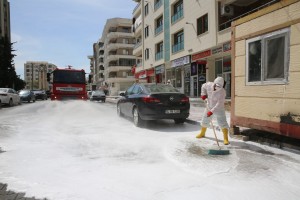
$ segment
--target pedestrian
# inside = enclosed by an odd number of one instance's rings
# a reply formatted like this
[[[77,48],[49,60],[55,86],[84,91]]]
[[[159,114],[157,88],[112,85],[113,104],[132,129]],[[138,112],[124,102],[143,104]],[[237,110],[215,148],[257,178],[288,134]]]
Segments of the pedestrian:
[[[207,98],[207,105],[205,110],[203,114],[201,125],[201,129],[200,133],[196,136],[196,138],[200,138],[205,137],[205,133],[208,126],[209,127],[211,121],[213,116],[215,116],[217,120],[218,124],[221,129],[223,133],[224,139],[224,144],[227,145],[229,144],[228,137],[228,130],[229,126],[227,122],[225,112],[225,108],[224,106],[225,102],[226,92],[224,88],[226,83],[222,77],[218,77],[213,81],[215,82],[206,82],[206,83],[202,85],[201,92],[201,96],[202,100],[206,100]]]

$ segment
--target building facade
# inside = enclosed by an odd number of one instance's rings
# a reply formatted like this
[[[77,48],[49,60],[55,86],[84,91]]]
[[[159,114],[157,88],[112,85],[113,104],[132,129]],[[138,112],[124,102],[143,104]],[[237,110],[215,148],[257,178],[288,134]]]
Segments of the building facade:
[[[196,97],[200,96],[202,84],[208,81],[212,81],[218,76],[224,77],[226,84],[227,99],[231,97],[231,22],[235,19],[256,8],[258,8],[266,4],[269,5],[276,2],[271,0],[251,0],[247,1],[241,0],[212,0],[214,1],[200,0],[193,1],[185,0],[134,0],[137,4],[133,11],[133,27],[134,33],[137,43],[133,52],[137,59],[137,64],[135,72],[136,78],[143,79],[149,82],[165,82],[171,79],[172,85],[189,96]]]
[[[237,127],[244,127],[262,130],[294,138],[300,139],[300,56],[300,0],[282,0],[266,8],[260,9],[255,12],[237,20],[232,25],[233,32],[232,37],[233,50],[232,55],[233,59],[232,72],[232,92],[231,117],[231,125],[235,132]]]
[[[47,82],[47,73],[52,71],[58,67],[56,65],[47,62],[39,61],[27,61],[24,65],[24,77],[26,84],[25,88],[28,89],[35,90],[33,89],[50,90],[52,85]]]
[[[93,69],[93,78],[92,83],[93,89],[101,89],[104,87],[109,90],[109,95],[118,95],[119,91],[126,90],[135,80],[131,70],[136,63],[136,58],[133,54],[133,48],[135,44],[135,40],[131,28],[131,19],[119,18],[113,18],[107,20],[105,25],[103,31],[101,38],[93,45],[93,62],[91,66]]]

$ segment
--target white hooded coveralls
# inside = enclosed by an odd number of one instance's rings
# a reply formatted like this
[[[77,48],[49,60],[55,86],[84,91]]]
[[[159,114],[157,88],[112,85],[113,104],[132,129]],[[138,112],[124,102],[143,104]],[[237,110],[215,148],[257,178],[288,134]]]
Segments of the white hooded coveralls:
[[[224,88],[223,87],[224,83],[224,79],[220,77],[217,77],[214,82],[208,82],[202,85],[201,92],[201,96],[206,95],[207,95],[207,100],[208,104],[207,106],[209,110],[205,109],[202,120],[201,126],[204,127],[209,127],[211,118],[213,116],[215,116],[217,120],[218,124],[221,129],[225,128],[229,128],[226,118],[224,105],[225,103],[226,92]],[[209,117],[207,117],[207,112],[210,111],[214,114]],[[216,89],[214,92],[214,85],[216,84],[222,87],[216,87]]]

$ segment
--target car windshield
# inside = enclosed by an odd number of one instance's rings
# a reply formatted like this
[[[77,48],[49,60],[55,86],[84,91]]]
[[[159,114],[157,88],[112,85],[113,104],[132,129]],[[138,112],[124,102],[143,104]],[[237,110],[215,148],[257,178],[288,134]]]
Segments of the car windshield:
[[[158,84],[153,84],[149,85],[144,85],[145,89],[150,93],[161,93],[176,92],[180,92],[177,89],[170,85]]]
[[[64,70],[55,70],[53,73],[53,82],[56,83],[68,83],[81,84],[85,83],[85,75],[84,71],[80,71]]]
[[[102,91],[93,91],[93,94],[96,95],[104,95],[104,92]]]
[[[22,90],[24,91],[20,91],[19,94],[21,95],[28,94],[30,92],[26,90]]]

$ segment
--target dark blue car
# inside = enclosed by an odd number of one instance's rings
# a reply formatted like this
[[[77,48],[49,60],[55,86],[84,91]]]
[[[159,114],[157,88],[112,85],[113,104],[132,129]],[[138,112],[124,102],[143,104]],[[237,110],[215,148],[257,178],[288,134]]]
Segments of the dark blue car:
[[[176,124],[184,123],[186,119],[189,115],[189,111],[190,107],[189,99],[186,95],[181,93],[171,85],[160,84],[150,83],[136,83],[127,89],[125,93],[120,93],[121,97],[117,104],[117,112],[119,116],[124,116],[132,117],[135,125],[138,126],[142,126],[145,120],[169,119],[173,119]]]

